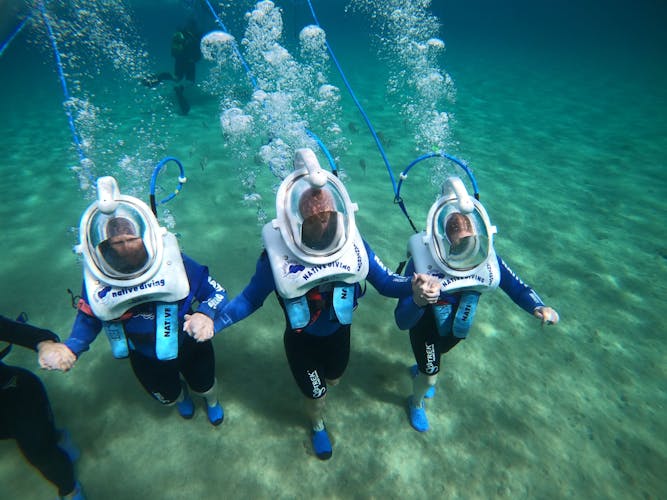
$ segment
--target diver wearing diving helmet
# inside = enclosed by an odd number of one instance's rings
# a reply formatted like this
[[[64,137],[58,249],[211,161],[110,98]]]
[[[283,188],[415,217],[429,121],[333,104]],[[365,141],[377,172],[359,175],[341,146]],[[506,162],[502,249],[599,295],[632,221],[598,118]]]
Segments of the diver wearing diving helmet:
[[[413,392],[408,401],[409,420],[414,429],[421,432],[428,430],[429,425],[424,406],[424,398],[433,396],[442,356],[467,336],[473,322],[480,295],[499,287],[521,308],[540,319],[543,324],[556,324],[559,320],[558,312],[545,305],[535,291],[518,278],[502,259],[496,255],[493,245],[493,236],[498,230],[490,222],[487,212],[479,201],[468,194],[460,177],[451,177],[446,180],[440,198],[430,207],[425,231],[411,236],[408,245],[409,260],[404,273],[410,276],[414,271],[429,274],[429,294],[435,293],[438,302],[419,307],[413,300],[400,299],[395,310],[395,318],[400,330],[409,329],[411,346],[417,364],[412,367]]]
[[[135,197],[122,195],[114,178],[102,176],[97,183],[98,198],[83,214],[80,225],[80,243],[74,250],[83,256],[84,282],[76,318],[69,338],[62,344],[53,344],[50,353],[44,355],[43,365],[50,369],[69,370],[104,327],[115,358],[129,357],[134,373],[146,391],[163,405],[175,405],[183,418],[192,418],[195,408],[187,387],[205,399],[208,419],[214,425],[220,424],[225,416],[218,399],[213,347],[210,342],[198,342],[186,333],[199,334],[213,329],[213,319],[226,302],[226,291],[208,273],[208,269],[180,252],[176,237],[160,225],[147,205]],[[195,302],[199,303],[194,313],[192,307]]]
[[[354,215],[358,205],[352,203],[344,186],[338,178],[322,169],[313,150],[300,149],[295,152],[294,172],[282,181],[276,196],[276,219],[265,225],[262,234],[265,250],[258,259],[255,273],[241,294],[232,299],[224,310],[224,324],[216,323],[216,331],[243,319],[259,308],[270,293],[276,291],[285,315],[284,345],[291,372],[306,401],[312,428],[311,440],[316,456],[324,461],[332,456],[332,446],[324,422],[324,404],[328,386],[337,384],[346,370],[350,352],[350,329],[357,300],[363,295],[361,282],[366,279],[383,295],[396,298],[403,297],[425,303],[421,298],[426,276],[402,277],[388,271],[357,230]]]

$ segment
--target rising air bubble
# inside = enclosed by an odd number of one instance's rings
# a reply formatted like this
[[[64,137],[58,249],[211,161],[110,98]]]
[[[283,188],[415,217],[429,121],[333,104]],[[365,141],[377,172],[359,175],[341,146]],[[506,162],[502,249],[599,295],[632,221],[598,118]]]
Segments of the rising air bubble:
[[[337,101],[340,97],[340,91],[338,87],[329,84],[325,84],[319,87],[319,97],[323,99],[328,100]]]
[[[228,59],[228,54],[231,54],[233,49],[234,37],[231,35],[222,31],[214,31],[205,35],[200,42],[200,48],[203,56],[206,60],[221,63]]]
[[[248,133],[251,129],[253,122],[253,117],[244,113],[240,108],[235,107],[226,110],[221,114],[220,121],[223,131],[228,134],[238,135]]]
[[[444,42],[441,39],[437,38],[430,38],[426,43],[429,48],[436,50],[444,50],[445,46]]]
[[[326,36],[324,30],[317,26],[313,25],[309,25],[302,29],[299,36],[300,42],[304,50],[313,51],[321,51],[325,46]]]

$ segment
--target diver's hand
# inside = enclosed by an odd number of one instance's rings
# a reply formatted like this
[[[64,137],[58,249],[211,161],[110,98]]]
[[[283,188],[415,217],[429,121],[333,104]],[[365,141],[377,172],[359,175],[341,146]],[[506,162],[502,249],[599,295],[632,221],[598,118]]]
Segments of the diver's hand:
[[[435,277],[422,273],[416,274],[413,274],[412,282],[413,300],[418,307],[425,307],[426,305],[436,303],[439,297],[441,285],[439,280]]]
[[[214,335],[214,325],[213,320],[203,313],[196,312],[192,315],[185,315],[184,330],[187,333],[192,337],[199,342],[203,342],[211,339]]]
[[[543,325],[557,324],[559,321],[559,315],[555,310],[550,307],[545,306],[541,306],[534,309],[533,314],[537,318],[541,319]]]
[[[76,362],[77,358],[75,354],[64,344],[51,341],[42,341],[37,346],[39,363],[41,368],[49,370],[59,370],[65,372],[70,370]]]

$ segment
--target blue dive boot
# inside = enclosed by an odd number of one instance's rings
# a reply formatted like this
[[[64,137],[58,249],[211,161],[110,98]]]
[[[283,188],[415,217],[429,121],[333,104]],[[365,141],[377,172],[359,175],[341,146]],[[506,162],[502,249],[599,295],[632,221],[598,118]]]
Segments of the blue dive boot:
[[[77,481],[75,484],[75,487],[72,493],[66,496],[59,496],[58,495],[57,500],[63,500],[67,499],[76,500],[86,500],[86,498],[83,492],[81,484]]]
[[[433,398],[435,394],[435,387],[434,385],[430,387],[429,388],[424,397],[428,399]],[[410,367],[410,371],[412,378],[415,378],[418,374],[419,372],[417,364],[415,364]]]
[[[86,498],[83,492],[81,484],[77,481],[75,487],[74,496],[73,494],[72,500],[86,500]]]
[[[194,415],[195,409],[193,401],[189,394],[186,392],[185,398],[180,402],[176,402],[177,409],[182,418],[187,419],[192,419]]]
[[[426,432],[429,428],[429,423],[425,411],[423,401],[419,407],[413,406],[412,400],[412,396],[409,396],[407,402],[409,418],[411,424],[414,429],[420,432]]]
[[[224,418],[224,411],[220,403],[218,402],[212,407],[206,404],[208,420],[212,425],[217,426],[223,422]]]
[[[80,451],[74,444],[71,439],[69,432],[65,429],[60,429],[60,436],[57,444],[59,448],[65,452],[68,456],[71,462],[74,463],[79,459],[80,455]]]
[[[312,431],[312,435],[311,437],[313,448],[317,457],[321,460],[328,460],[332,455],[332,447],[326,428],[319,431]]]

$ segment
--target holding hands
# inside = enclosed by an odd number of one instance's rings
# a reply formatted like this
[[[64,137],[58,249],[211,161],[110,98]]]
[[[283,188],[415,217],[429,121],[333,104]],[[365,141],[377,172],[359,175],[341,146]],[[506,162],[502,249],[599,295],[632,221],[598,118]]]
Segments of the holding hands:
[[[436,303],[440,294],[441,285],[440,281],[437,277],[422,273],[414,273],[412,280],[413,300],[418,307],[423,307],[427,305]]]
[[[199,342],[204,342],[211,339],[214,335],[214,325],[213,320],[203,313],[197,312],[191,315],[186,314],[183,328],[185,332]]]
[[[64,343],[57,343],[49,340],[41,342],[37,345],[39,363],[41,368],[49,370],[59,370],[65,372],[70,370],[78,358],[76,356]]]

